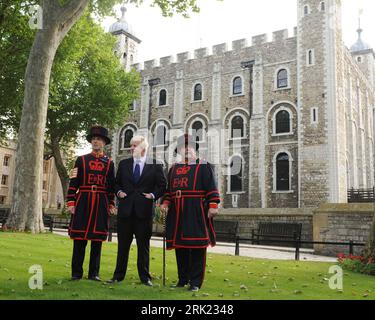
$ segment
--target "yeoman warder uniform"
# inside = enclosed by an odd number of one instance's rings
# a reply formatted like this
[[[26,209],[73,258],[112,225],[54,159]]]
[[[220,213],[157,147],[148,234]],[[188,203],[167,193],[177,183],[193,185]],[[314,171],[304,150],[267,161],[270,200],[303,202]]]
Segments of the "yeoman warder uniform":
[[[169,209],[166,221],[166,232],[167,250],[175,249],[179,281],[177,286],[183,286],[190,283],[190,288],[196,287],[200,288],[204,279],[206,260],[206,250],[208,246],[214,246],[216,243],[216,237],[213,224],[213,219],[208,217],[208,207],[217,208],[220,201],[220,196],[216,183],[212,166],[208,163],[204,163],[198,159],[193,163],[177,163],[170,168],[168,175],[168,188],[162,203],[169,205]],[[192,136],[184,135],[177,140],[178,147],[184,144],[194,146],[197,150],[200,146],[193,140]]]
[[[77,158],[74,169],[71,176],[67,197],[67,206],[75,206],[75,212],[71,217],[69,232],[70,238],[74,240],[74,244],[72,262],[72,280],[82,279],[83,273],[83,265],[87,241],[91,239],[91,248],[88,279],[98,280],[99,272],[102,242],[107,239],[110,214],[109,211],[110,206],[114,206],[114,183],[115,179],[114,170],[114,165],[110,158],[103,153],[99,154],[93,152]],[[97,136],[102,137],[109,145],[108,130],[102,127],[92,127],[87,138],[88,141]]]

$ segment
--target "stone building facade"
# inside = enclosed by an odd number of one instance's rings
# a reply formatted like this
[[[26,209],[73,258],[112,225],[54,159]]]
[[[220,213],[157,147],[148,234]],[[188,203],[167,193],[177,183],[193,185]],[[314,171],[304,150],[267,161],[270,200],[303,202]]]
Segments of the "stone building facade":
[[[0,146],[0,206],[10,206],[12,202],[13,190],[15,175],[15,162],[17,143],[13,140],[8,140],[3,142]],[[64,199],[61,184],[53,158],[43,161],[42,191],[43,208],[60,209],[64,204]]]
[[[245,39],[233,41],[230,48],[226,43],[213,46],[211,50],[204,48],[196,49],[193,55],[188,52],[133,65],[141,73],[142,83],[140,97],[133,105],[130,113],[124,120],[124,125],[114,133],[111,153],[116,163],[129,155],[129,140],[135,133],[146,135],[152,143],[149,152],[169,166],[173,160],[174,143],[178,135],[189,131],[195,134],[200,144],[200,157],[214,164],[225,208],[295,208],[316,207],[323,203],[347,203],[347,191],[351,188],[374,188],[374,120],[375,92],[375,55],[373,49],[362,40],[360,28],[358,42],[349,49],[342,42],[341,0],[298,0],[298,20],[292,36],[285,30],[275,31],[269,40],[266,34],[253,36],[250,43]],[[129,34],[129,29],[118,23],[110,28],[113,35]]]

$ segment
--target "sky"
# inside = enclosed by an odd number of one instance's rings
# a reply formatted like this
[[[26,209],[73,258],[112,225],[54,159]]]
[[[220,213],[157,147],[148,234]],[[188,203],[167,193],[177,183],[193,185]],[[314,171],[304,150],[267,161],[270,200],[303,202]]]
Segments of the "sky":
[[[260,1],[248,0],[199,0],[200,14],[192,13],[189,19],[176,15],[171,18],[162,17],[160,9],[156,7],[150,7],[151,0],[145,0],[143,4],[138,8],[131,4],[127,4],[126,18],[137,36],[143,42],[139,45],[138,62],[142,62],[187,51],[192,52],[196,49],[226,42],[230,43],[234,40],[246,38],[250,46],[252,36],[260,34],[267,33],[269,39],[272,39],[272,32],[282,29],[288,29],[291,37],[297,20],[297,0],[264,0]],[[375,0],[342,0],[343,8],[343,31],[344,43],[349,47],[357,40],[358,14],[359,8],[364,9],[361,18],[361,23],[363,30],[363,39],[368,43],[375,46],[375,33],[370,31],[375,29]],[[104,21],[103,26],[107,31],[111,24],[117,20],[114,18],[109,18]],[[116,6],[118,16],[121,17],[120,6]]]

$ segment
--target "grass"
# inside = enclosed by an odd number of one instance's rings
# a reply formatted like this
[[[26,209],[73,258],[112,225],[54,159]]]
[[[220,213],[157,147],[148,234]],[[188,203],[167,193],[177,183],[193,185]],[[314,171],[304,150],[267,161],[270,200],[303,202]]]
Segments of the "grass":
[[[193,294],[185,289],[170,289],[169,286],[177,280],[174,251],[167,252],[167,287],[162,287],[162,249],[152,248],[150,266],[153,276],[154,287],[147,287],[140,284],[136,268],[136,247],[132,247],[127,276],[124,282],[112,285],[82,280],[78,282],[70,282],[70,265],[72,249],[72,241],[66,237],[51,234],[33,235],[29,234],[0,232],[0,299],[89,299],[140,300],[144,299],[155,300],[191,300],[228,300],[232,299],[251,300],[369,300],[375,299],[375,277],[344,271],[344,291],[331,290],[328,285],[330,263],[264,260],[224,255],[208,254],[205,282],[200,292]],[[103,280],[111,278],[115,266],[117,245],[113,243],[105,243],[103,247],[100,274]],[[29,278],[33,275],[28,273],[29,267],[36,264],[42,266],[44,277],[43,290],[31,290],[28,286]],[[86,252],[85,271],[88,270],[88,252]]]

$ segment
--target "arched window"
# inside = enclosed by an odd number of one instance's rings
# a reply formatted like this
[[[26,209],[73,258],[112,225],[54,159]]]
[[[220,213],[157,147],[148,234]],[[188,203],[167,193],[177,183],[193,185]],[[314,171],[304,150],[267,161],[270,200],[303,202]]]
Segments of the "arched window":
[[[290,115],[288,111],[284,110],[280,110],[276,115],[276,134],[290,133],[291,131],[290,119]]]
[[[167,103],[167,91],[164,89],[162,89],[159,94],[159,106],[165,106]]]
[[[323,0],[320,4],[320,9],[321,11],[325,11],[325,3]]]
[[[281,69],[277,74],[277,88],[284,88],[288,87],[288,73],[286,69]]]
[[[230,184],[229,189],[230,187],[230,192],[239,192],[243,191],[243,162],[241,157],[239,156],[233,156],[230,163]]]
[[[130,148],[130,142],[133,137],[134,134],[133,130],[130,129],[126,129],[124,135],[123,144],[123,148]]]
[[[155,146],[159,146],[166,145],[166,139],[167,129],[165,125],[161,125],[157,126],[154,138],[154,144]]]
[[[310,13],[310,9],[308,5],[305,5],[304,8],[304,14],[305,16],[309,14]]]
[[[233,84],[233,88],[232,93],[233,95],[237,95],[242,94],[242,81],[241,77],[236,77],[235,79],[234,77]]]
[[[240,138],[244,137],[244,121],[243,117],[239,116],[236,116],[232,118],[231,123],[231,138]]]
[[[284,153],[282,153],[277,156],[276,161],[276,190],[279,191],[289,191],[290,187],[290,183],[289,178],[290,180],[289,158],[288,154]]]
[[[202,99],[202,85],[200,84],[196,84],[194,87],[194,101],[201,101]]]
[[[195,121],[192,125],[192,134],[195,138],[198,143],[203,141],[203,123],[200,121]]]

